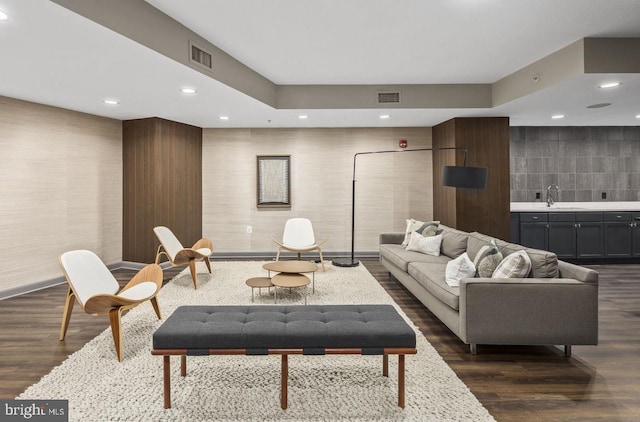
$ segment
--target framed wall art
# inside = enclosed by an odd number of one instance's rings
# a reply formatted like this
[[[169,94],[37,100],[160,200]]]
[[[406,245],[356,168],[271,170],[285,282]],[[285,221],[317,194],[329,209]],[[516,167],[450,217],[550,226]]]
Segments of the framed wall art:
[[[257,155],[257,208],[291,208],[290,175],[290,155]]]

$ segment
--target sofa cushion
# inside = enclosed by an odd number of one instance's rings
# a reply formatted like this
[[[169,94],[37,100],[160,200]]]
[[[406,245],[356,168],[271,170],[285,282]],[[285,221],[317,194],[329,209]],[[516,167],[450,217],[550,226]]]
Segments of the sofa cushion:
[[[491,243],[494,239],[493,237],[489,236],[477,232],[471,232],[468,236],[467,252],[470,258],[475,261],[475,258],[482,247],[487,245]]]
[[[426,254],[435,256],[439,256],[440,252],[442,239],[442,235],[426,236],[426,237],[421,234],[417,232],[412,232],[410,238],[409,243],[406,248],[407,251],[414,251]]]
[[[434,256],[412,251],[405,250],[405,248],[398,244],[380,244],[379,249],[380,256],[392,263],[406,273],[408,270],[408,264],[412,262],[426,262],[437,263],[444,268],[449,259],[448,257],[442,255],[438,256]]]
[[[417,262],[411,262],[408,267],[408,272],[417,282],[438,299],[451,308],[455,310],[459,310],[459,287],[452,287],[447,284],[445,280],[445,272],[446,264],[439,263]]]
[[[448,285],[452,287],[459,287],[461,278],[473,278],[476,272],[476,268],[466,252],[447,263],[445,271],[445,280]]]
[[[492,278],[526,278],[529,274],[531,270],[531,262],[527,252],[523,250],[519,250],[505,257],[492,274]]]
[[[443,229],[443,238],[441,248],[441,253],[451,258],[455,258],[459,256],[467,250],[468,233],[440,224],[439,228]]]

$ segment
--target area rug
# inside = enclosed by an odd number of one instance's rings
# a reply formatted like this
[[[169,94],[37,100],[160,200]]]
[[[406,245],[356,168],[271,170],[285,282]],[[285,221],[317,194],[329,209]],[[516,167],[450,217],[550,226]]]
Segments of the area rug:
[[[306,290],[308,304],[392,304],[416,331],[418,354],[406,356],[406,409],[397,407],[397,357],[389,356],[389,378],[381,376],[381,357],[352,355],[335,356],[289,356],[289,409],[283,410],[279,406],[280,356],[221,356],[188,358],[188,377],[179,375],[179,357],[172,357],[172,409],[163,409],[162,357],[151,355],[152,335],[162,322],[157,319],[150,304],[144,303],[123,316],[124,360],[120,363],[116,359],[110,330],[106,330],[20,395],[18,399],[69,400],[69,421],[226,421],[249,420],[342,421],[394,420],[413,421],[494,421],[492,417],[384,290],[364,267],[340,268],[327,264],[326,272],[318,271],[315,275],[315,293],[310,284]],[[212,261],[213,274],[209,276],[203,264],[198,264],[198,289],[194,290],[189,272],[185,270],[164,286],[157,297],[165,320],[179,305],[198,305],[251,304],[251,290],[245,283],[246,278],[267,276],[261,262],[249,261],[224,262]],[[278,304],[304,304],[304,289],[287,289],[278,292]],[[273,292],[263,289],[260,295],[256,289],[255,304],[274,304]]]

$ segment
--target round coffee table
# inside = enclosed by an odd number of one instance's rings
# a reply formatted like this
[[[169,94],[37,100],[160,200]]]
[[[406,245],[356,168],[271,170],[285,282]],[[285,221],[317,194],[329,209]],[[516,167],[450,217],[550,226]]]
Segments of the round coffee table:
[[[269,272],[269,277],[271,271],[287,274],[291,274],[312,273],[312,292],[315,293],[315,273],[318,269],[318,266],[314,263],[307,261],[287,260],[289,261],[276,261],[267,263],[263,265],[263,268]]]
[[[303,274],[295,273],[285,273],[283,272],[276,275],[271,279],[271,283],[275,286],[274,291],[275,303],[277,303],[277,287],[286,288],[294,288],[303,287],[307,286],[310,282],[309,278]],[[304,302],[306,306],[307,300],[306,289],[305,288],[304,298]]]
[[[259,295],[261,292],[261,288],[269,288],[273,286],[271,279],[268,277],[253,277],[255,278],[250,278],[246,280],[246,284],[252,289],[252,304],[254,301],[254,289],[259,287]]]

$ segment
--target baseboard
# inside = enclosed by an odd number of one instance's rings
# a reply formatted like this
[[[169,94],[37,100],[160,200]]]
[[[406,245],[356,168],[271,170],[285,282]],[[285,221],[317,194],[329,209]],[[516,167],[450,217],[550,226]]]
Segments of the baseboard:
[[[66,283],[66,280],[63,275],[50,279],[11,288],[4,290],[0,290],[0,300],[18,296]],[[271,252],[258,252],[252,253],[240,252],[236,253],[232,252],[223,253],[217,253],[212,256],[211,261],[222,260],[275,260],[275,253]],[[121,269],[139,270],[149,264],[129,261],[120,261],[106,265],[110,271]],[[330,261],[335,258],[347,257],[350,256],[350,252],[329,252],[323,254],[325,261]],[[375,252],[360,252],[356,254],[355,258],[378,258],[379,254],[376,250]],[[290,253],[282,253],[280,259],[295,259],[298,255]],[[315,254],[303,254],[301,259],[314,259],[319,262],[317,253]],[[160,267],[164,270],[171,267],[171,263],[167,262],[160,263]]]

